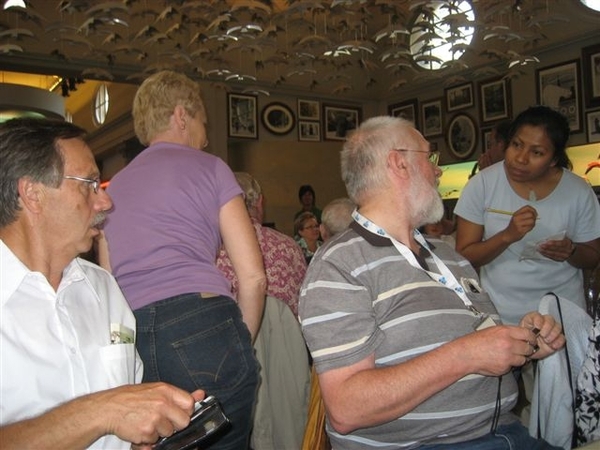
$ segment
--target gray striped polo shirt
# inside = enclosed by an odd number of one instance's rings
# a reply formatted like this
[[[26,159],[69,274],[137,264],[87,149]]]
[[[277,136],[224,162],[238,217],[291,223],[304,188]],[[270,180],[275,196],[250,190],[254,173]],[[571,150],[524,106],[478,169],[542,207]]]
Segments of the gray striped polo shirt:
[[[374,353],[376,367],[396,365],[422,354],[472,331],[476,319],[454,292],[433,280],[423,271],[411,266],[387,238],[372,233],[353,222],[348,230],[337,236],[319,249],[310,265],[301,290],[299,312],[303,332],[318,373],[354,364]],[[347,435],[339,435],[328,425],[328,433],[335,449],[395,449],[414,448],[425,444],[463,442],[489,433],[494,410],[499,378],[469,375],[428,399],[408,414],[381,425],[357,430]],[[429,240],[432,249],[458,279],[479,279],[471,264],[441,240]],[[501,424],[514,421],[515,417],[510,412],[517,400],[517,387],[513,376],[507,373],[502,380],[502,403]],[[468,292],[468,297],[478,310],[489,314],[499,323],[498,315],[487,293]],[[426,249],[421,250],[422,262],[435,272],[436,265]]]

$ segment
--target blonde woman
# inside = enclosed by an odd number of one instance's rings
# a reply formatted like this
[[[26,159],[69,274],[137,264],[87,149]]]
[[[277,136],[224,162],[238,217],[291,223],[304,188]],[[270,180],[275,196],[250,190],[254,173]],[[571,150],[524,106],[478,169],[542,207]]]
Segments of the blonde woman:
[[[206,135],[206,114],[198,84],[181,74],[163,70],[143,82],[136,94],[132,111],[136,134],[141,143],[149,146],[112,180],[108,190],[114,201],[114,209],[105,226],[110,265],[136,317],[137,323],[137,346],[145,365],[144,381],[166,381],[189,391],[202,387],[208,395],[216,395],[233,425],[211,449],[247,449],[252,420],[252,412],[258,380],[257,365],[252,348],[252,340],[259,328],[263,309],[266,282],[259,246],[238,185],[232,172],[222,160],[202,150],[209,144]],[[215,265],[216,256],[222,243],[227,250],[239,281],[238,304],[231,297],[229,283]]]

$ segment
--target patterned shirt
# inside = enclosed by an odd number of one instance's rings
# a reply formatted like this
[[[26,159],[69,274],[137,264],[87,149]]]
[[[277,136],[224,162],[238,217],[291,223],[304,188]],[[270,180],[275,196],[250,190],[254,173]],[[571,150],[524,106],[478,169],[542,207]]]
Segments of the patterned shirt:
[[[306,272],[306,263],[302,251],[292,238],[281,233],[271,228],[263,226],[252,217],[252,222],[255,229],[263,257],[263,261],[267,278],[267,295],[277,298],[284,302],[292,309],[293,313],[297,316],[299,290]],[[233,297],[237,299],[238,281],[227,253],[221,248],[217,260],[217,266],[225,275],[231,283]]]

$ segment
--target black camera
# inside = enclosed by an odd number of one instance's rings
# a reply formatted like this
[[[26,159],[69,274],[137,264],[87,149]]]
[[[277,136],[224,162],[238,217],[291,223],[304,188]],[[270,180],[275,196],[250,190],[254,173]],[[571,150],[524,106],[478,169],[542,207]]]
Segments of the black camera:
[[[225,415],[218,400],[213,396],[208,396],[204,400],[196,402],[194,410],[191,417],[190,424],[184,429],[176,432],[171,436],[162,438],[154,445],[153,450],[187,450],[196,447],[209,438],[213,436],[216,432],[229,425],[229,420]]]

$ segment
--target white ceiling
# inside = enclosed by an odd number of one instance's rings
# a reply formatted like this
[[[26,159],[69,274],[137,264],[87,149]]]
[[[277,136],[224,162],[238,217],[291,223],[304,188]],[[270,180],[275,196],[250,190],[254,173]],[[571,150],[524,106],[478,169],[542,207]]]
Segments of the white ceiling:
[[[577,0],[471,0],[476,16],[474,41],[458,64],[433,73],[417,68],[408,52],[408,36],[404,34],[419,13],[430,12],[433,6],[452,3],[453,0],[263,0],[123,0],[113,1],[73,0],[27,0],[28,8],[13,8],[0,12],[0,68],[7,70],[137,83],[150,73],[163,68],[185,71],[190,76],[211,81],[215,86],[238,91],[303,91],[354,99],[388,99],[428,83],[452,84],[499,74],[518,77],[520,65],[541,51],[599,34],[600,15],[588,9]],[[336,58],[322,56],[327,49],[341,54],[340,48],[350,49]]]

